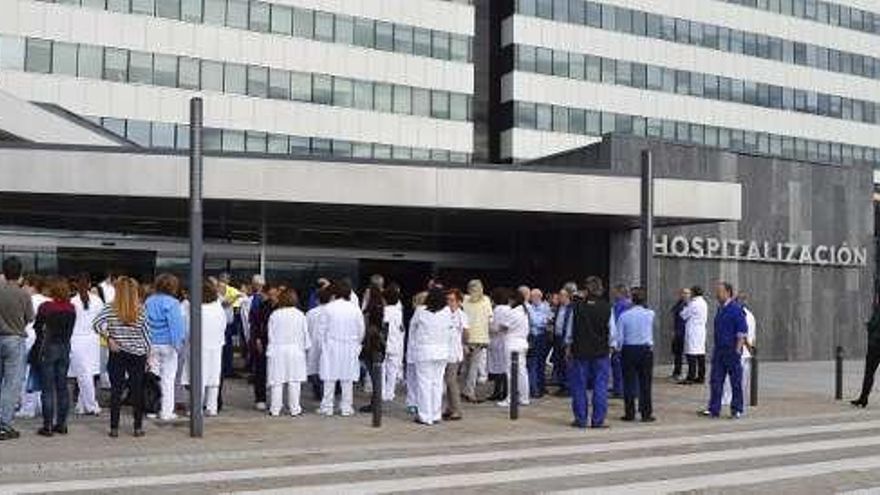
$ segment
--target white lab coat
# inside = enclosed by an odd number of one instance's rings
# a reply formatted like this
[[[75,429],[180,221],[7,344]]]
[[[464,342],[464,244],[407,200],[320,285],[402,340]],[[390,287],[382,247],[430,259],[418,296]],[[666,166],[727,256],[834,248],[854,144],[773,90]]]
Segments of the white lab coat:
[[[399,301],[397,305],[391,306],[385,306],[384,313],[383,322],[388,325],[388,333],[386,345],[386,358],[394,358],[399,363],[402,359],[404,352],[404,334],[405,336],[403,321],[402,305]]]
[[[487,368],[489,374],[503,374],[507,373],[505,343],[505,337],[504,333],[500,331],[500,326],[511,318],[509,314],[512,310],[509,305],[499,305],[494,308],[492,317],[489,328],[490,339],[488,349]]]
[[[306,353],[311,344],[306,316],[298,309],[293,306],[274,310],[269,319],[268,325],[267,368],[267,385],[273,386],[291,382],[302,382],[307,380],[307,372]]]
[[[324,305],[319,305],[308,311],[306,315],[309,337],[311,345],[307,351],[306,361],[307,365],[307,375],[319,375],[320,371],[321,347],[323,336],[326,332],[327,328],[327,319]]]
[[[357,381],[360,373],[359,356],[363,339],[365,334],[365,323],[359,307],[344,299],[337,299],[325,305],[325,312],[327,320],[327,330],[322,337],[321,346],[320,369],[320,376],[323,381]]]
[[[706,355],[706,328],[708,317],[708,307],[705,299],[701,296],[697,296],[692,298],[682,310],[680,315],[685,321],[685,334],[684,353],[687,355]]]
[[[743,307],[747,325],[747,336],[746,341],[750,346],[754,346],[756,341],[756,320],[753,313],[747,308]],[[744,365],[746,361],[752,357],[748,347],[744,345],[742,353],[742,358]]]
[[[450,312],[446,310],[441,310],[435,313],[430,311],[423,307],[419,307],[413,316],[413,320],[410,324],[410,343],[409,352],[411,356],[410,362],[415,363],[430,361],[447,361],[449,354],[449,335],[452,325]]]
[[[222,353],[225,342],[225,332],[227,324],[226,312],[222,305],[220,298],[212,302],[203,303],[201,308],[202,332],[202,379],[204,387],[219,387],[222,370]],[[181,383],[186,385],[190,383],[188,359],[186,359],[180,378]],[[180,304],[189,306],[188,300]],[[189,339],[187,339],[187,347],[189,347]],[[188,348],[186,352],[187,358],[189,353]],[[188,322],[188,310],[186,314]]]
[[[68,377],[92,376],[100,373],[100,340],[98,335],[92,328],[93,321],[103,308],[104,304],[98,296],[88,293],[89,303],[87,310],[78,294],[70,300],[76,311],[76,319],[70,342],[70,364],[68,370]]]
[[[449,352],[448,363],[458,363],[462,362],[464,358],[463,345],[463,336],[465,329],[469,329],[469,321],[465,312],[462,310],[452,311],[448,306],[443,310],[448,312],[451,324],[449,335]]]

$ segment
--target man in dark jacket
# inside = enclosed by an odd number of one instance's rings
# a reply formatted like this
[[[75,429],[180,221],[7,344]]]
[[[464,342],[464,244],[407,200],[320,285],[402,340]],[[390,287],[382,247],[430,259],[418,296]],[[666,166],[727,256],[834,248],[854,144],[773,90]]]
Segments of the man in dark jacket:
[[[679,381],[681,378],[684,350],[685,329],[686,323],[681,316],[682,311],[689,301],[691,293],[689,288],[684,288],[680,290],[679,298],[673,306],[671,310],[674,326],[673,325],[674,332],[672,342],[672,350],[674,366],[672,377],[673,381]]]
[[[565,336],[570,388],[574,418],[572,426],[586,429],[588,408],[587,389],[588,383],[592,383],[592,394],[593,408],[589,426],[593,428],[605,428],[605,417],[607,413],[607,386],[609,374],[609,353],[611,348],[609,324],[611,316],[611,306],[601,298],[604,291],[601,279],[597,277],[589,277],[586,282],[586,298],[574,304],[571,332]]]

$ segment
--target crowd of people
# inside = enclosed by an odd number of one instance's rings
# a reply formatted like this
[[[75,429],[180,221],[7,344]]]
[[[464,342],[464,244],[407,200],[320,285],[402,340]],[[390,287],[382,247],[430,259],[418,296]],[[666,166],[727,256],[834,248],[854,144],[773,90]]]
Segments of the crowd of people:
[[[325,416],[355,414],[354,388],[376,392],[383,401],[394,401],[398,390],[405,387],[405,406],[415,422],[426,425],[463,419],[463,403],[493,402],[507,408],[513,400],[525,407],[555,386],[557,396],[570,396],[575,428],[606,428],[609,395],[624,399],[624,421],[654,422],[652,391],[654,363],[655,312],[648,307],[645,288],[616,286],[607,298],[603,280],[589,276],[581,286],[571,281],[553,294],[525,286],[514,289],[496,287],[487,294],[481,280],[471,280],[462,291],[434,279],[405,306],[400,287],[375,274],[359,297],[349,279],[320,279],[304,298],[286,284],[268,284],[258,275],[236,288],[225,272],[203,282],[201,366],[205,416],[216,416],[223,406],[223,381],[236,377],[236,347],[253,388],[254,407],[272,416],[303,414],[301,395],[304,383],[320,404],[316,412]],[[70,403],[69,381],[75,382],[75,413],[101,415],[97,388],[110,388],[110,437],[118,437],[122,405],[131,405],[134,437],[144,435],[144,416],[153,413],[158,421],[174,421],[177,403],[189,390],[189,296],[175,275],[161,273],[147,286],[128,276],[109,277],[94,286],[88,273],[70,278],[23,275],[21,263],[12,256],[3,261],[0,300],[0,441],[19,437],[13,418],[43,416],[39,435],[67,434]],[[733,418],[743,415],[743,389],[748,386],[749,351],[754,348],[756,324],[742,293],[735,295],[732,286],[722,282],[716,288],[715,344],[711,362],[710,399],[704,415],[719,417],[722,403],[729,404]],[[673,378],[683,384],[704,383],[706,370],[706,331],[709,307],[699,286],[684,290],[674,308]],[[687,377],[681,377],[684,357],[688,365]],[[488,396],[479,385],[491,382]],[[372,404],[358,408],[367,413]]]

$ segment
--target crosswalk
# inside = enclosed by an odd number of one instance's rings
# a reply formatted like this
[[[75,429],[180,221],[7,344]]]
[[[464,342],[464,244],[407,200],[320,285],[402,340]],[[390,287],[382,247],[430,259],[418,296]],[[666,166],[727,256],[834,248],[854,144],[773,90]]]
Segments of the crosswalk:
[[[223,458],[204,456],[201,463],[184,464],[169,458],[141,459],[149,469],[132,469],[138,461],[105,473],[61,466],[42,466],[43,470],[66,469],[73,475],[50,481],[39,479],[7,483],[1,473],[13,474],[25,466],[4,466],[0,473],[0,494],[81,492],[176,493],[325,494],[417,492],[471,493],[648,494],[727,489],[748,486],[752,492],[783,492],[814,493],[836,492],[872,493],[880,484],[880,418],[844,415],[785,422],[739,421],[696,421],[693,427],[638,426],[586,433],[578,430],[552,437],[520,435],[508,441],[500,439],[484,442],[439,442],[432,447],[366,448],[358,459],[327,448],[315,461],[260,467],[266,452],[225,452]],[[272,451],[270,455],[285,456],[285,451]]]

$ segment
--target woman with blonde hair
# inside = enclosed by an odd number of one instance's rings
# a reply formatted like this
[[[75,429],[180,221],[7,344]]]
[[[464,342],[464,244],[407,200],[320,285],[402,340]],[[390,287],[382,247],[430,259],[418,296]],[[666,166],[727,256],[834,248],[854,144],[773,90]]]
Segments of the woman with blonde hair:
[[[144,376],[150,351],[150,341],[146,315],[139,296],[139,285],[134,279],[122,276],[115,281],[114,288],[116,293],[114,301],[104,307],[93,322],[93,329],[108,341],[109,352],[108,370],[111,386],[110,437],[118,437],[122,393],[127,383],[130,390],[129,395],[132,404],[134,424],[134,437],[144,436],[143,425]]]
[[[482,383],[486,381],[487,369],[487,350],[490,340],[489,327],[493,314],[493,308],[489,297],[485,295],[483,283],[479,280],[475,279],[467,283],[467,295],[463,301],[462,308],[469,324],[466,340],[466,353],[464,366],[467,370],[462,394],[467,402],[479,402],[476,393],[476,387],[478,382]]]

